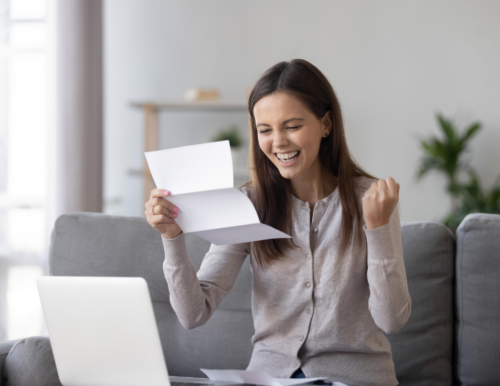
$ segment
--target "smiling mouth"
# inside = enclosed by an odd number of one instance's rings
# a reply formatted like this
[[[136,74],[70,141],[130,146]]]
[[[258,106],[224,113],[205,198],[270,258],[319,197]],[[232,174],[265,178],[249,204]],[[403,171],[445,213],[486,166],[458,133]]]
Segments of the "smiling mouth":
[[[293,157],[286,159],[280,159],[277,154],[276,152],[275,154],[276,158],[282,163],[287,164],[285,163],[290,163],[296,159],[300,155],[300,151],[298,151],[298,153]]]

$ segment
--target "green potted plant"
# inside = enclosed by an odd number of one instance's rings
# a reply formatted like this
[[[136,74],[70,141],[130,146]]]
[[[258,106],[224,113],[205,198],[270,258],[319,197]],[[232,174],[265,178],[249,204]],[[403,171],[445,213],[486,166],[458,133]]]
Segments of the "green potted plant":
[[[438,121],[439,127],[444,134],[444,139],[433,137],[427,140],[420,139],[421,148],[424,152],[414,178],[418,181],[431,170],[435,170],[444,174],[448,181],[447,192],[451,195],[452,205],[450,213],[441,221],[455,233],[458,226],[468,213],[500,213],[500,186],[498,180],[491,191],[483,193],[479,181],[478,175],[468,163],[462,159],[463,155],[467,150],[468,142],[480,129],[482,125],[478,122],[474,122],[465,130],[465,134],[461,135],[451,120],[447,119],[438,113],[436,117]],[[467,172],[471,181],[463,184],[458,180],[458,176],[461,171]]]
[[[243,140],[239,130],[237,126],[235,124],[229,128],[225,130],[220,130],[212,139],[212,141],[218,141],[229,140],[231,151],[233,163],[233,167],[238,164],[239,154],[243,144]]]
[[[448,214],[443,221],[443,223],[455,232],[462,220],[470,213],[491,213],[500,214],[500,175],[497,179],[492,189],[483,193],[477,173],[470,167],[468,171],[470,179],[468,183],[458,185],[458,192],[460,199],[459,204],[455,210],[455,211]]]

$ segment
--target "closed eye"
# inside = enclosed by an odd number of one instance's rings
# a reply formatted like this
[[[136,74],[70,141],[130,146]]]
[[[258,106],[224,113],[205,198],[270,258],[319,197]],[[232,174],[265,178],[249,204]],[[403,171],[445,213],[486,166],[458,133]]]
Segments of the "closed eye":
[[[299,126],[293,127],[287,127],[287,129],[296,129],[302,127],[300,124]],[[267,130],[259,131],[260,134],[263,134],[268,132],[270,131],[269,129]]]

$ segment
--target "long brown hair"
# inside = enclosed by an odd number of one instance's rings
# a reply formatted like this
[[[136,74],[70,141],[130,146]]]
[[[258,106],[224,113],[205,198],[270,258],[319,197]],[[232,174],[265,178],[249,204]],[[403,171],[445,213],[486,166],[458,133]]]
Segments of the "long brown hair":
[[[283,61],[271,67],[258,79],[251,92],[248,103],[250,134],[249,165],[251,172],[251,180],[238,188],[251,187],[255,198],[255,207],[261,222],[291,235],[292,227],[292,193],[290,180],[282,177],[278,169],[259,147],[258,136],[253,110],[256,102],[263,97],[278,91],[290,93],[302,101],[318,119],[323,118],[327,112],[331,111],[332,129],[329,135],[321,139],[319,153],[320,161],[338,180],[339,195],[342,208],[342,219],[340,253],[343,254],[351,241],[355,225],[359,242],[362,242],[362,210],[355,190],[359,188],[353,179],[358,176],[376,178],[366,172],[351,158],[346,141],[340,104],[330,83],[320,70],[306,60],[294,59],[289,62]],[[298,247],[291,239],[271,239],[252,242],[251,248],[259,266],[277,261],[288,249]]]

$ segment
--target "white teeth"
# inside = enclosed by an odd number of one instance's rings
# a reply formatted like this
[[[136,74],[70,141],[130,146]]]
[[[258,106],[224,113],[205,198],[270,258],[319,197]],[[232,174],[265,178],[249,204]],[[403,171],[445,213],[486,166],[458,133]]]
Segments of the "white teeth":
[[[300,151],[296,151],[294,152],[277,155],[277,157],[281,160],[287,160],[287,159],[295,157],[299,152]]]

